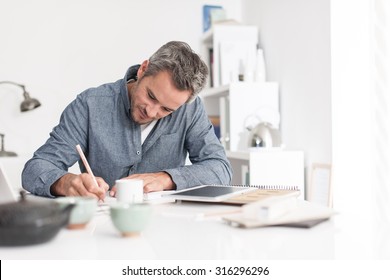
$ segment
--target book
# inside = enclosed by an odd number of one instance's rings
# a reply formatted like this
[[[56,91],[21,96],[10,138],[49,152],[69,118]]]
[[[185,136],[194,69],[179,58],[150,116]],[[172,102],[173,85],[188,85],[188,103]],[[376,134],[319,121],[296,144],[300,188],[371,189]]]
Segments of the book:
[[[203,8],[203,32],[205,32],[211,28],[212,24],[212,11],[219,10],[223,11],[223,7],[222,6],[214,5],[204,5]]]
[[[307,201],[303,200],[297,199],[297,203],[296,207],[292,208],[284,214],[272,219],[260,219],[255,217],[251,217],[246,215],[242,212],[223,216],[223,220],[227,222],[229,225],[237,227],[250,228],[272,226],[309,227],[316,225],[321,222],[325,221],[332,217],[336,213],[333,209]]]
[[[220,139],[221,136],[220,131],[220,116],[211,116],[210,114],[209,119],[213,126],[215,134],[218,139]]]
[[[208,50],[209,66],[208,64],[209,72],[209,77],[210,87],[214,87],[214,50],[213,48],[209,48]]]

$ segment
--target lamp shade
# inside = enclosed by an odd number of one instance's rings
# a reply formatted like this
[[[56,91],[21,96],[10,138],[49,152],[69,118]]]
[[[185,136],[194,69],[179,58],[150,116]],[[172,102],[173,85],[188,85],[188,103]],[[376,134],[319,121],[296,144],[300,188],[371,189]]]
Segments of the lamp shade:
[[[32,110],[40,106],[41,106],[41,104],[37,99],[33,98],[32,99],[27,91],[25,91],[24,94],[24,98],[25,98],[22,102],[20,106],[20,108],[21,112],[25,112],[31,110]]]
[[[0,81],[0,84],[10,84],[18,87],[22,89],[23,93],[24,99],[21,104],[20,107],[21,112],[24,112],[32,110],[40,106],[41,106],[41,104],[37,99],[33,98],[30,97],[29,93],[25,90],[25,86],[11,81]],[[4,147],[4,134],[0,134],[0,157],[13,157],[18,155],[15,153],[10,151],[6,151]]]
[[[30,97],[29,93],[25,90],[25,86],[21,84],[10,81],[0,81],[0,84],[9,84],[14,85],[21,88],[23,91],[24,100],[22,102],[20,106],[21,113],[22,112],[24,112],[32,110],[40,106],[41,104],[37,99],[33,98]]]

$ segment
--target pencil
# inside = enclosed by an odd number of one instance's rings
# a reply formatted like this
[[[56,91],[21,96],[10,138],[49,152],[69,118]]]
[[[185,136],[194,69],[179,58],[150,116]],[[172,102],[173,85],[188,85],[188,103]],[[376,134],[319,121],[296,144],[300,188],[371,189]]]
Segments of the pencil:
[[[99,186],[90,166],[79,144],[75,146],[77,147],[76,148],[86,169],[87,169],[88,174],[90,175],[93,180],[94,183],[96,187],[100,187]]]

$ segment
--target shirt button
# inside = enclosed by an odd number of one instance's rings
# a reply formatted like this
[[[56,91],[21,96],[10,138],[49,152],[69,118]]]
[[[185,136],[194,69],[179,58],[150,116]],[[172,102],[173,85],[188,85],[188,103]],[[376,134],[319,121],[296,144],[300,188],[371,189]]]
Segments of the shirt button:
[[[137,151],[136,154],[139,155],[142,153],[139,151]]]

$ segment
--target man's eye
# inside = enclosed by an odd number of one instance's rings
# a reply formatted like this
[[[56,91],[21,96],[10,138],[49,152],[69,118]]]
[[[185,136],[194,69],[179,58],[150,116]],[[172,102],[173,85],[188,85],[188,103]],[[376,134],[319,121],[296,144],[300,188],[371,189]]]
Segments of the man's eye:
[[[171,113],[174,111],[168,108],[163,108],[166,112]]]
[[[157,99],[149,92],[148,91],[148,95],[150,99],[155,100]]]

